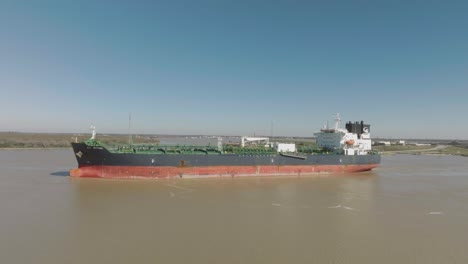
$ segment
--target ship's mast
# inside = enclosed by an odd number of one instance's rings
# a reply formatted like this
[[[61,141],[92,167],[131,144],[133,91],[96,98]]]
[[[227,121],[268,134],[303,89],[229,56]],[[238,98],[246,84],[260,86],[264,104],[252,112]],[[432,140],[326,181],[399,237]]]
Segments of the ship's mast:
[[[270,124],[270,138],[274,137],[273,136],[273,128],[274,124],[273,123],[273,119]]]
[[[132,145],[133,145],[132,135],[131,124],[131,113],[129,113],[129,143],[127,144]]]
[[[221,152],[223,151],[222,138],[223,137],[217,137],[218,142],[217,143],[218,151]]]
[[[340,127],[341,120],[340,115],[341,114],[337,113],[335,119],[335,130],[338,130]]]
[[[92,131],[92,135],[90,139],[93,140],[97,139],[96,138],[96,127],[93,125],[91,125],[90,128]]]

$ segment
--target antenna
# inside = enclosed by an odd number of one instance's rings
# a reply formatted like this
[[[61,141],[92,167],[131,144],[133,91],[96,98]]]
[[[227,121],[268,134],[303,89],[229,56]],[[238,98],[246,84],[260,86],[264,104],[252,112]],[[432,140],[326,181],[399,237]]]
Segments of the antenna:
[[[133,145],[132,134],[131,119],[131,113],[129,113],[129,143],[128,143],[130,146]]]

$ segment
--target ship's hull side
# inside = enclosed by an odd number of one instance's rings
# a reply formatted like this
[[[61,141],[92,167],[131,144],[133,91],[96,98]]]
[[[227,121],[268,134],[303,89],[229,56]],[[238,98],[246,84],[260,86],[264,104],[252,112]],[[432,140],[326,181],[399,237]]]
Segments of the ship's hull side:
[[[193,154],[149,154],[127,153],[112,153],[101,147],[95,147],[80,143],[72,143],[73,148],[76,155],[79,167],[70,171],[70,176],[81,177],[126,178],[138,178],[213,177],[260,176],[273,176],[277,175],[290,176],[297,176],[324,173],[334,173],[368,171],[378,166],[380,162],[380,155],[358,155],[354,156],[340,155],[325,155],[284,156],[277,154],[270,155],[206,154],[207,155]]]
[[[304,176],[325,173],[332,173],[355,172],[368,171],[378,166],[378,164],[369,164],[365,165],[293,165],[271,166],[214,166],[192,167],[180,167],[160,166],[156,167],[144,166],[110,166],[102,165],[81,167],[70,171],[70,176],[79,177],[116,178],[201,178],[218,177],[275,176]]]

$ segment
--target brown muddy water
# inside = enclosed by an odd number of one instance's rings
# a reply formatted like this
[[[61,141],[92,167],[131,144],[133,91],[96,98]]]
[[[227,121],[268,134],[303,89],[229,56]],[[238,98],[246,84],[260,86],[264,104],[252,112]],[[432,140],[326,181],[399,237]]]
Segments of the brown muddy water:
[[[452,156],[420,156],[406,155],[384,156],[382,167],[368,173],[300,178],[196,179],[161,180],[127,180],[73,179],[66,177],[68,169],[76,166],[72,150],[9,150],[0,152],[0,263],[281,263],[468,263],[468,158]]]

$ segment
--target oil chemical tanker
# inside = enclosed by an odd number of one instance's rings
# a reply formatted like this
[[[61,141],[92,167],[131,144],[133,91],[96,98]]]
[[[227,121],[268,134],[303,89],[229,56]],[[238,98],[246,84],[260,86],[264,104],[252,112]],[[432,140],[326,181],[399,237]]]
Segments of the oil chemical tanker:
[[[79,143],[71,143],[78,163],[78,168],[70,170],[70,176],[77,177],[118,178],[191,178],[217,177],[260,176],[297,176],[324,173],[342,173],[368,171],[378,166],[381,158],[379,154],[371,149],[370,125],[359,122],[348,122],[343,130],[340,126],[340,119],[338,114],[333,129],[326,126],[314,134],[316,138],[316,146],[297,145],[293,143],[275,143],[264,137],[241,137],[241,142],[237,145],[223,144],[219,137],[217,146],[174,146],[152,145],[130,145],[115,147],[110,147],[96,140],[96,133],[94,129],[90,139]]]

